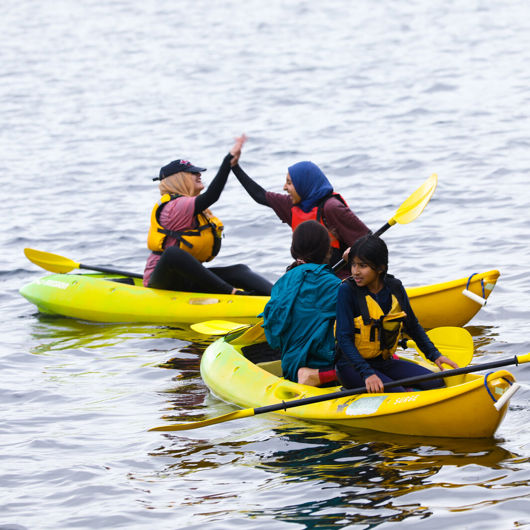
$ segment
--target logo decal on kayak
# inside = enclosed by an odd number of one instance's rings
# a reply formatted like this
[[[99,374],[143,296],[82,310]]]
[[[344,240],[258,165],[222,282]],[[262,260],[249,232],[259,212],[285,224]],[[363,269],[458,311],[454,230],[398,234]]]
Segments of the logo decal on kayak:
[[[62,289],[66,289],[71,285],[68,283],[66,283],[54,280],[46,279],[40,279],[39,284],[57,288]]]
[[[206,305],[215,304],[219,303],[219,299],[213,298],[190,298],[189,300],[188,298],[188,303],[192,305]]]
[[[351,416],[366,415],[376,413],[383,401],[387,398],[386,394],[381,396],[365,397],[357,399],[349,404],[345,411],[344,411],[346,415]]]
[[[414,394],[404,395],[400,397],[395,398],[393,402],[393,404],[397,405],[402,404],[411,403],[417,400],[420,394],[416,393]]]

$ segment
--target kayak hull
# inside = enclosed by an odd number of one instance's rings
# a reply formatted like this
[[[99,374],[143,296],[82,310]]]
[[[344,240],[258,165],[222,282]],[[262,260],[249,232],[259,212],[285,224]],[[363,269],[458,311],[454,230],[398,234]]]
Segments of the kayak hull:
[[[429,329],[442,326],[452,326],[461,327],[467,324],[476,314],[481,309],[482,305],[464,294],[464,290],[483,299],[487,300],[495,286],[500,274],[499,270],[491,270],[478,274],[474,274],[469,277],[427,286],[407,288],[407,292],[413,309],[423,327]]]
[[[20,293],[29,301],[35,304],[40,312],[45,314],[65,316],[88,321],[112,323],[154,323],[158,324],[191,323],[209,319],[221,318],[240,319],[245,323],[257,322],[257,316],[262,310],[269,298],[264,296],[256,296],[192,293],[154,289],[143,287],[140,280],[135,280],[134,284],[121,283],[123,277],[100,274],[54,274],[37,280],[21,288]]]
[[[449,378],[447,387],[435,390],[401,393],[361,394],[288,409],[275,413],[306,421],[328,424],[350,429],[366,429],[387,433],[431,437],[470,438],[490,438],[494,435],[506,412],[508,403],[504,404],[498,412],[494,405],[495,401],[507,391],[515,380],[512,374],[503,369],[485,376],[470,374]],[[241,351],[241,346],[232,344],[224,337],[211,344],[205,351],[201,360],[201,376],[213,394],[223,400],[243,408],[254,408],[339,391],[339,387],[322,389],[294,383],[277,376],[280,362],[255,364],[245,358]]]
[[[222,318],[245,323],[255,323],[269,298],[265,296],[247,296],[193,293],[146,288],[142,286],[141,280],[135,279],[133,284],[121,283],[133,279],[103,274],[53,274],[34,281],[22,287],[19,292],[39,309],[41,313],[68,317],[95,322],[127,322],[164,324],[189,323]],[[489,297],[500,274],[496,269],[473,276],[468,285],[468,278],[426,286],[407,289],[412,306],[421,324],[428,329],[441,326],[464,326],[483,306],[461,293],[467,286],[467,290],[485,298]]]

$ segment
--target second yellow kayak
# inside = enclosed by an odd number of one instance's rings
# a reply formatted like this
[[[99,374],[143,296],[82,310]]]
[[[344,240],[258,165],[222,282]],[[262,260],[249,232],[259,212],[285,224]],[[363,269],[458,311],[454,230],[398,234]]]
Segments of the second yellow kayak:
[[[131,322],[169,325],[177,323],[191,323],[213,319],[227,319],[245,323],[254,323],[268,301],[268,297],[193,293],[161,290],[143,287],[141,280],[98,273],[94,274],[53,274],[36,280],[21,288],[20,293],[43,313],[97,322]],[[411,304],[422,326],[428,328],[443,326],[462,326],[469,322],[482,306],[479,302],[464,294],[464,290],[480,299],[488,299],[500,274],[496,269],[464,278],[431,285],[407,289]]]

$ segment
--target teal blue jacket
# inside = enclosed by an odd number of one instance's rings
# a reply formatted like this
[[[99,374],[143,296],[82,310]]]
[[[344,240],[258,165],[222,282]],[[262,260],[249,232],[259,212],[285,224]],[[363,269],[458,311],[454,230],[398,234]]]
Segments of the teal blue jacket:
[[[297,372],[300,367],[320,368],[333,366],[335,346],[334,329],[337,295],[341,280],[334,275],[329,265],[303,264],[292,269],[282,276],[273,286],[270,300],[265,307],[263,314],[266,338],[271,347],[279,350],[281,354],[283,374],[285,378],[297,382]]]

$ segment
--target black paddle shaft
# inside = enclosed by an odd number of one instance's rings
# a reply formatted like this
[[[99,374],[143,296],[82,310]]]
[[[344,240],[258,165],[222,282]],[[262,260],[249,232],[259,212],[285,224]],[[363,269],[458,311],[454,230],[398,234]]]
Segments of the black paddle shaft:
[[[125,271],[121,271],[116,269],[94,266],[84,265],[80,263],[79,266],[80,269],[91,270],[98,271],[99,272],[112,274],[125,276],[134,278],[143,279],[143,275],[137,273],[133,273]]]
[[[399,386],[409,386],[415,383],[453,376],[515,364],[519,364],[517,356],[507,359],[499,361],[495,361],[474,366],[471,366],[437,372],[390,382],[384,385],[385,390]],[[281,410],[285,410],[289,408],[307,405],[357,394],[366,393],[366,387],[360,387],[358,388],[345,390],[318,396],[314,396],[286,402],[260,407],[254,409],[254,415]]]
[[[388,230],[392,225],[391,226],[388,222],[380,228],[372,235],[379,236]],[[336,272],[343,268],[346,264],[346,260],[345,262],[343,258],[340,261],[335,264],[332,268],[333,272]]]

